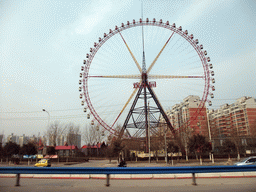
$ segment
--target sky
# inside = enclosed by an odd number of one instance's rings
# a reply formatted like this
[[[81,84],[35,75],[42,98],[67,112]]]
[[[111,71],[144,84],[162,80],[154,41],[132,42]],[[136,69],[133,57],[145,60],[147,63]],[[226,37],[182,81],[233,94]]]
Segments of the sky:
[[[185,0],[149,0],[143,2],[143,10],[141,0],[99,0],[95,1],[83,0],[46,0],[42,1],[34,0],[1,0],[0,5],[0,80],[1,84],[0,105],[0,134],[7,136],[11,134],[18,135],[44,135],[48,125],[56,121],[63,125],[73,123],[80,126],[81,130],[88,126],[93,118],[87,119],[88,112],[84,114],[79,97],[79,75],[86,55],[103,34],[128,21],[138,20],[142,17],[152,19],[167,21],[188,30],[204,47],[211,59],[216,79],[214,96],[210,109],[216,109],[226,103],[232,103],[242,96],[248,96],[256,98],[256,2],[252,0],[237,1],[227,0],[212,1],[202,0],[189,1]],[[92,104],[102,119],[108,121],[107,117],[118,115],[133,91],[133,83],[140,80],[109,79],[105,81],[101,79],[89,81],[89,92]],[[106,42],[98,51],[91,66],[90,70],[93,75],[112,75],[139,74],[135,64],[119,34],[115,35]],[[189,75],[199,74],[202,69],[199,64],[193,64],[189,54],[193,57],[196,55],[186,41],[175,34],[152,70],[152,74]],[[188,94],[203,96],[204,82],[188,82],[188,80],[156,80],[157,84],[156,93],[165,110],[169,109],[176,103],[180,103]],[[171,33],[167,30],[160,28],[153,29],[145,27],[145,45],[146,63],[148,67],[167,40]],[[142,63],[142,34],[141,26],[121,32],[123,36],[138,62]],[[125,119],[120,118],[120,123]],[[130,102],[126,110],[130,108]]]

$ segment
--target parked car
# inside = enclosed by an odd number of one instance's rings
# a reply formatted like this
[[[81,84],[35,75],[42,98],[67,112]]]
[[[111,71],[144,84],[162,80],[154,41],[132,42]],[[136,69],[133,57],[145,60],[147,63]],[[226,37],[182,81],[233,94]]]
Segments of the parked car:
[[[239,165],[237,166],[244,165],[256,165],[256,156],[252,156],[252,157],[245,158],[240,160],[239,162],[235,163],[235,165]]]
[[[51,163],[49,159],[42,159],[36,163],[35,166],[36,167],[51,167]]]

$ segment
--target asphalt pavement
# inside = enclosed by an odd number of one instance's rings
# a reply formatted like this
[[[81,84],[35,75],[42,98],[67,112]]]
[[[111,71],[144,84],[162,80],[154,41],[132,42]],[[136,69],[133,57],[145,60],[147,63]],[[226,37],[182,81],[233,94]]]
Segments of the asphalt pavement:
[[[217,178],[213,179],[197,179],[197,186],[191,185],[191,179],[176,179],[140,180],[111,180],[109,188],[105,186],[106,180],[90,179],[21,179],[21,186],[17,187],[14,186],[15,180],[14,178],[0,178],[0,191],[7,192],[28,192],[26,191],[35,192],[58,192],[56,191],[67,192],[69,191],[74,192],[79,192],[83,191],[94,192],[115,192],[119,191],[128,192],[132,191],[133,192],[153,192],[174,191],[185,192],[189,191],[193,191],[200,192],[198,191],[217,192],[256,192],[256,178],[232,178],[221,179]]]

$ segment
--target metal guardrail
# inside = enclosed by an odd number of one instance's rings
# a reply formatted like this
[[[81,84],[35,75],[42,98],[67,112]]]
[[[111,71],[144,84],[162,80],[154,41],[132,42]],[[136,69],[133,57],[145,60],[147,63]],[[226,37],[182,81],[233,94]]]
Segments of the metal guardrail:
[[[20,174],[106,174],[107,177],[106,186],[109,186],[110,176],[112,174],[173,174],[177,174],[192,173],[192,185],[196,185],[195,173],[206,173],[229,172],[251,172],[256,171],[256,165],[248,165],[244,166],[210,166],[176,167],[106,167],[102,168],[98,167],[0,167],[0,174],[16,174],[16,185],[14,186],[19,186]]]

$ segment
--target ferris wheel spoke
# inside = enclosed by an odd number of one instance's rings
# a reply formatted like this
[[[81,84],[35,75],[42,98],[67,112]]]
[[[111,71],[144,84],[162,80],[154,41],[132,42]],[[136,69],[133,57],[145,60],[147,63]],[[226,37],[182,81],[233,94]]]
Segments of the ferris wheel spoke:
[[[149,67],[147,71],[147,73],[149,73],[154,65],[161,54],[166,46],[170,40],[174,33],[175,32],[173,32],[165,44],[156,57]]]
[[[142,70],[140,66],[135,57],[131,51],[128,45],[124,39],[121,33],[119,32],[120,35],[126,46],[132,57],[140,72],[141,74],[142,72]]]
[[[125,104],[121,111],[114,122],[111,127],[113,127],[114,126],[116,122],[119,118],[127,106],[128,105],[135,94],[137,92],[138,88],[135,88],[128,100]]]
[[[132,79],[140,79],[141,77],[141,75],[91,75],[87,77],[92,78],[117,78]]]
[[[185,76],[171,75],[148,75],[148,78],[151,79],[167,79],[182,78],[196,78],[203,79],[206,77],[204,76]]]

